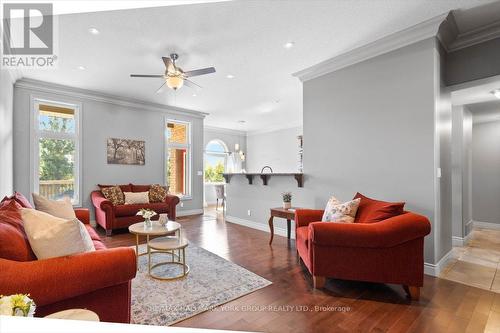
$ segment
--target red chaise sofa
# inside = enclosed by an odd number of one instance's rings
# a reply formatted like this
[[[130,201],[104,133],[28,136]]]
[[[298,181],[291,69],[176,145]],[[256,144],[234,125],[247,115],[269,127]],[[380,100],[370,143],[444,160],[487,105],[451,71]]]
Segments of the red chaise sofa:
[[[309,271],[312,275],[314,288],[323,288],[327,277],[342,279],[384,283],[401,284],[407,293],[414,299],[419,299],[420,288],[423,284],[423,253],[424,237],[430,233],[430,222],[426,217],[403,210],[401,204],[398,209],[396,204],[371,199],[358,194],[355,198],[361,197],[361,202],[354,223],[343,223],[321,222],[324,210],[297,210],[295,214],[296,230],[296,247],[300,257]],[[384,220],[384,215],[393,216]]]
[[[106,230],[106,236],[111,235],[114,229],[126,228],[133,224],[145,220],[141,217],[135,214],[142,208],[150,209],[158,213],[167,213],[170,220],[176,220],[176,205],[181,201],[178,197],[173,195],[167,194],[164,202],[143,204],[114,205],[108,200],[104,196],[100,190],[96,190],[91,193],[91,200],[95,209],[96,223]],[[124,184],[119,186],[123,192],[146,192],[150,190],[151,185],[144,185]],[[112,185],[99,185],[101,188]],[[159,215],[152,218],[158,220]]]
[[[75,209],[76,216],[84,224],[93,241],[96,251],[61,257],[41,260],[37,260],[32,251],[23,228],[18,206],[30,208],[28,201],[17,192],[13,197],[5,198],[0,205],[0,295],[9,295],[19,293],[29,293],[37,306],[35,316],[40,317],[63,310],[75,308],[85,308],[95,312],[102,321],[108,322],[129,323],[131,316],[131,280],[136,276],[136,259],[135,252],[132,248],[124,247],[107,249],[93,228],[89,225],[89,211],[85,209]],[[14,200],[19,206],[12,204]]]

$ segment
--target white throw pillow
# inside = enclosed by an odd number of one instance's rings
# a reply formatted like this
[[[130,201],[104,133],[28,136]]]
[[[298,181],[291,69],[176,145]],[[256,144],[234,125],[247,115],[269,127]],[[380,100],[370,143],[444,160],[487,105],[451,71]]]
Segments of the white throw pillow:
[[[149,203],[149,192],[124,192],[125,200],[125,204],[145,204]]]
[[[325,209],[322,219],[322,221],[327,222],[353,223],[361,200],[360,198],[353,200],[348,202],[342,203],[337,199],[333,195],[328,202]]]
[[[24,227],[26,233],[31,247],[34,253],[39,260],[86,252],[96,251],[89,234],[83,224],[77,219],[62,219],[43,212],[32,209],[23,208],[21,211]]]
[[[62,200],[54,201],[56,200],[50,200],[44,197],[34,193],[32,193],[33,200],[35,207],[35,209],[49,214],[53,216],[65,219],[75,219],[76,217],[72,204],[69,198],[65,198]]]

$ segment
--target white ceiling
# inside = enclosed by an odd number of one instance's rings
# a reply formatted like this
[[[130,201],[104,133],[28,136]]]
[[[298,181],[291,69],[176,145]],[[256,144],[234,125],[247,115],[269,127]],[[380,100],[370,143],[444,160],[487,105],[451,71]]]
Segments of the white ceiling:
[[[473,123],[482,123],[487,122],[496,121],[500,120],[500,99],[496,99],[491,101],[468,105],[467,107],[473,115]]]
[[[206,119],[207,125],[244,130],[258,130],[270,127],[300,125],[302,121],[302,84],[290,74],[349,50],[457,8],[468,8],[490,2],[490,0],[389,0],[310,1],[241,1],[109,11],[61,15],[59,19],[59,66],[57,70],[30,70],[23,73],[25,77],[211,113]],[[196,92],[186,87],[175,93],[170,91],[155,95],[162,79],[129,78],[130,73],[161,74],[164,68],[161,58],[174,51],[180,54],[179,65],[185,70],[215,65],[217,73],[192,79],[205,88]],[[295,47],[286,50],[282,45],[288,41],[295,41]],[[99,29],[100,35],[92,35],[87,31],[91,26]],[[235,75],[235,79],[226,79],[227,74]],[[84,66],[87,70],[78,70],[77,66]],[[244,125],[237,120],[246,120]]]

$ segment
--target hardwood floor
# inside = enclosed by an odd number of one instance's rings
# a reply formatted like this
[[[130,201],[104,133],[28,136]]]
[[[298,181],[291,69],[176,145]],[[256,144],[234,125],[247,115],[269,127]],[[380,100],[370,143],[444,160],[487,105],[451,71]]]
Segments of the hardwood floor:
[[[195,216],[178,219],[190,241],[271,281],[272,285],[228,303],[212,311],[208,311],[181,322],[173,326],[269,332],[474,332],[500,332],[500,294],[451,281],[427,276],[418,302],[408,300],[401,286],[377,284],[328,279],[324,290],[313,290],[310,275],[297,257],[294,242],[279,236],[275,236],[272,246],[268,246],[269,234],[264,232],[225,222],[219,214],[212,212],[207,216]],[[135,238],[126,232],[107,237],[99,230],[105,243],[110,247],[135,245]],[[335,306],[345,311],[333,311]],[[292,309],[286,308],[287,304],[296,307]]]

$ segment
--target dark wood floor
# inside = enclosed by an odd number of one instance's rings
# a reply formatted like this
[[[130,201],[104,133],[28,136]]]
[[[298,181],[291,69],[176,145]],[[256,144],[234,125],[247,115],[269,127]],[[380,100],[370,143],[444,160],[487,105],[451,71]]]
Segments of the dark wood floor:
[[[324,290],[314,290],[308,272],[298,260],[294,243],[283,237],[275,236],[272,247],[268,245],[269,234],[264,232],[225,222],[221,216],[213,212],[206,216],[195,216],[178,219],[190,241],[271,281],[272,285],[225,304],[226,311],[208,311],[179,323],[174,326],[268,332],[455,332],[500,332],[500,294],[425,275],[424,287],[418,302],[408,300],[400,286],[336,280],[329,280]],[[135,238],[126,231],[106,238],[101,230],[102,238],[109,247],[135,245]],[[332,307],[344,307],[349,311],[300,311],[305,309],[314,310],[315,306]],[[251,307],[256,310],[276,306],[278,311],[241,311],[242,307]],[[284,309],[286,305],[298,306],[291,311]]]

